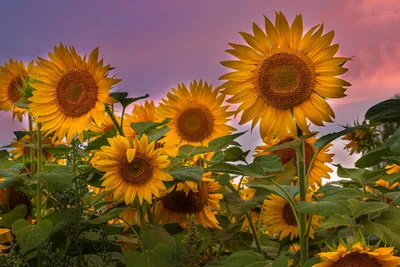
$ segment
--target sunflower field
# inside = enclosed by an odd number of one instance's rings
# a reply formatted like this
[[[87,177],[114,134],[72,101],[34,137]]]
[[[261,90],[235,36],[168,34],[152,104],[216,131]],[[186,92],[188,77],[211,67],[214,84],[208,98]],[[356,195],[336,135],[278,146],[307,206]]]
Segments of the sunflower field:
[[[302,16],[298,14],[290,25],[283,13],[277,12],[274,23],[265,16],[265,25],[253,24],[251,33],[239,32],[244,39],[241,44],[229,43],[232,59],[220,63],[229,70],[218,79],[223,81],[216,87],[201,79],[179,84],[164,95],[158,103],[149,99],[149,95],[131,96],[114,88],[121,80],[109,74],[113,68],[101,59],[97,48],[87,55],[79,55],[73,46],[57,45],[47,58],[40,57],[27,64],[11,59],[0,68],[0,110],[9,112],[20,121],[29,121],[29,127],[16,132],[12,144],[3,144],[0,157],[0,266],[113,266],[162,267],[167,266],[204,267],[280,267],[284,266],[317,267],[396,267],[400,263],[400,220],[400,99],[389,99],[370,108],[360,122],[343,126],[343,130],[325,135],[312,131],[313,127],[332,123],[335,115],[327,100],[344,97],[350,83],[337,77],[347,72],[346,63],[351,57],[336,56],[340,45],[332,44],[334,31],[325,33],[323,24],[304,30]],[[349,154],[360,154],[353,168],[345,168],[333,161],[332,141],[342,139]],[[231,126],[234,119],[252,129],[258,125],[259,132],[253,133],[262,145],[247,150],[237,139],[244,134]],[[382,128],[388,124],[397,126],[383,139]],[[333,171],[332,164],[340,180],[328,181]]]

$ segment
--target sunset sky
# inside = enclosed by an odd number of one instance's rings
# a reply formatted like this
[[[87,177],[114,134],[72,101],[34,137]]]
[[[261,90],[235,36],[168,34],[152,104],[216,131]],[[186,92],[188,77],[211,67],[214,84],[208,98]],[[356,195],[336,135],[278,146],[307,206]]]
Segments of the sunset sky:
[[[93,1],[70,0],[66,1],[4,1],[0,7],[0,24],[2,31],[0,46],[0,59],[1,65],[10,58],[27,62],[39,56],[47,57],[47,52],[51,51],[53,46],[62,42],[67,45],[74,45],[79,52],[88,53],[98,45],[106,63],[116,67],[114,74],[124,80],[114,90],[127,91],[133,96],[137,96],[150,93],[152,99],[158,100],[172,87],[179,83],[201,78],[216,86],[222,84],[217,78],[227,71],[218,63],[231,57],[223,51],[229,48],[228,42],[243,43],[238,31],[250,32],[253,21],[263,26],[263,14],[274,20],[274,11],[282,11],[291,23],[296,14],[302,14],[305,31],[316,24],[325,23],[325,32],[335,30],[334,43],[340,43],[339,55],[349,57],[354,56],[354,60],[345,65],[351,70],[342,77],[354,85],[348,89],[346,98],[329,102],[337,113],[335,123],[318,131],[325,132],[341,129],[339,125],[351,123],[357,118],[362,119],[368,107],[399,92],[400,78],[400,0],[340,0],[330,1],[308,0],[286,1],[253,0],[249,1],[229,0],[209,0],[195,1],[175,0],[161,1],[99,0]],[[10,113],[0,112],[0,145],[6,145],[12,140],[12,132],[23,127],[19,122],[12,122]],[[335,160],[349,166],[353,165],[354,157],[350,158],[343,153],[341,143],[336,141],[334,151],[337,155]],[[255,128],[251,142],[248,134],[243,140],[249,149],[260,143],[257,130]],[[247,129],[250,125],[245,125],[242,129]]]

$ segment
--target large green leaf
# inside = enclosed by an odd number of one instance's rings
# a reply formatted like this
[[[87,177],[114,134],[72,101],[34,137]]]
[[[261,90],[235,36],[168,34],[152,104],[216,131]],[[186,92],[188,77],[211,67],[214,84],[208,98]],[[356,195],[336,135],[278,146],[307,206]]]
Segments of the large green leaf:
[[[299,190],[297,186],[281,185],[279,187],[275,185],[268,185],[254,181],[250,181],[245,185],[251,188],[260,189],[269,193],[273,193],[278,195],[284,198],[288,201],[290,201],[297,195],[298,191]],[[286,192],[290,195],[291,199],[288,199]]]
[[[19,204],[21,205],[16,206],[13,210],[5,214],[3,214],[1,215],[0,226],[9,228],[16,220],[21,219],[25,217],[27,213],[27,207],[23,204]]]
[[[52,213],[43,218],[51,221],[53,226],[52,233],[54,233],[61,230],[70,223],[74,222],[78,220],[82,213],[82,210],[79,208],[71,208],[67,209]]]
[[[134,122],[130,125],[139,135],[140,136],[143,134],[145,134],[151,130],[163,126],[167,124],[172,120],[168,118],[167,118],[160,122]]]
[[[381,202],[366,202],[353,199],[349,199],[348,202],[354,218],[356,218],[362,216],[362,215],[385,210],[388,209],[389,205]]]
[[[324,223],[318,228],[322,231],[329,228],[334,228],[342,226],[354,226],[357,224],[356,223],[355,219],[347,215],[333,215],[335,216],[331,216],[324,221]]]
[[[248,200],[243,200],[236,192],[234,193],[228,193],[224,194],[224,197],[227,203],[227,207],[230,212],[238,219],[246,212],[250,210],[252,208],[262,203],[266,196],[266,193],[260,190],[256,192],[252,199]]]
[[[17,242],[21,249],[21,251],[24,255],[28,251],[35,248],[46,239],[50,235],[52,228],[52,222],[48,220],[43,220],[37,224],[33,225],[23,219],[19,219],[13,223],[12,228],[12,232],[16,237]]]
[[[365,125],[358,125],[360,126],[349,127],[341,131],[328,134],[321,137],[314,143],[314,147],[318,149],[316,150],[320,150],[333,141],[338,138],[342,136],[350,133],[358,129],[365,127]]]
[[[319,215],[324,216],[341,215],[345,215],[349,214],[349,210],[345,206],[338,203],[332,202],[324,201],[313,203],[311,203],[302,201],[295,204],[295,209],[301,213],[305,213]]]
[[[186,159],[190,159],[192,156],[200,154],[208,153],[213,151],[213,149],[208,147],[202,146],[195,146],[187,144],[179,147],[179,155]]]
[[[384,123],[387,122],[400,122],[400,99],[390,99],[385,101],[384,101],[377,104],[372,107],[366,112],[365,117],[368,120]]]
[[[172,254],[175,255],[176,251],[176,245],[174,237],[169,234],[161,225],[151,224],[149,223],[144,225],[142,229],[143,231],[141,234],[143,240],[149,249],[154,249],[158,244],[162,243],[167,245],[170,249]]]
[[[72,186],[72,182],[74,178],[74,175],[73,170],[71,166],[56,165],[54,169],[49,172],[43,172],[35,174],[35,177],[37,177],[52,184],[53,183],[66,187]]]
[[[49,147],[45,149],[48,152],[52,154],[67,154],[73,151],[74,148],[73,147],[69,147],[65,145],[61,144],[56,147]]]
[[[244,161],[249,152],[250,151],[243,152],[243,150],[239,147],[228,147],[224,152],[224,161]]]
[[[230,145],[231,145],[234,140],[239,137],[246,133],[247,132],[240,132],[242,133],[238,133],[230,135],[219,137],[212,140],[208,143],[208,147],[212,148],[215,151],[217,151]]]
[[[265,172],[270,173],[275,172],[279,172],[284,171],[285,168],[284,167],[279,157],[275,155],[264,155],[262,156],[256,157],[254,160],[254,162],[259,164],[263,168]]]
[[[169,173],[174,179],[184,181],[193,181],[199,184],[201,183],[202,176],[203,174],[203,170],[201,167],[197,166],[185,166],[180,168],[169,171]]]
[[[288,266],[288,257],[286,255],[282,254],[281,254],[273,263],[271,267],[277,267]]]
[[[101,146],[109,146],[109,144],[107,138],[111,138],[116,136],[117,135],[117,131],[115,128],[106,132],[102,135],[89,143],[86,149],[86,151],[97,150],[101,148]]]
[[[400,233],[399,229],[390,229],[386,226],[382,224],[365,220],[361,222],[361,223],[366,231],[377,236],[378,237],[384,242],[388,244],[392,244],[394,246],[398,249],[400,249]],[[394,230],[398,230],[395,233]]]
[[[224,267],[263,267],[268,266],[268,262],[265,260],[264,256],[258,253],[251,250],[244,250],[236,252],[235,252],[230,255],[224,262]]]

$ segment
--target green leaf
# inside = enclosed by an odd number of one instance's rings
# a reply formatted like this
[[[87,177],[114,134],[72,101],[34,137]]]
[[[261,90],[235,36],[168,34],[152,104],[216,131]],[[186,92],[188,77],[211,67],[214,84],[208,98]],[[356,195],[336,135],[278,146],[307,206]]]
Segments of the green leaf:
[[[9,168],[15,164],[15,162],[14,162],[9,159],[9,155],[7,151],[4,150],[4,153],[1,153],[0,156],[0,170],[4,170]],[[3,152],[2,150],[1,152]]]
[[[168,245],[169,249],[170,248],[173,255],[176,253],[176,245],[175,240],[161,225],[151,224],[149,223],[144,225],[142,229],[144,231],[141,234],[143,240],[148,247],[150,249],[151,249],[155,248],[158,244],[162,243]]]
[[[193,181],[199,184],[201,184],[202,174],[203,176],[203,171],[201,167],[197,166],[185,166],[171,171],[169,171],[169,174],[175,179],[183,181]]]
[[[107,138],[111,138],[116,136],[117,135],[117,131],[115,128],[106,132],[102,135],[96,139],[90,142],[85,150],[86,151],[97,150],[101,148],[101,146],[109,146],[109,144]]]
[[[237,219],[241,217],[241,215],[248,211],[252,208],[261,204],[264,200],[266,196],[266,193],[261,191],[257,191],[251,200],[243,200],[236,192],[234,193],[226,193],[225,192],[224,197],[226,201],[228,210],[232,213],[232,215],[236,217]]]
[[[265,155],[257,157],[254,160],[254,162],[259,164],[263,168],[265,172],[280,172],[285,170],[285,169],[279,157],[275,155]]]
[[[353,216],[355,218],[359,217],[362,215],[371,213],[385,210],[390,206],[386,204],[381,202],[366,202],[353,199],[349,199],[348,201],[350,209],[352,210]]]
[[[235,161],[244,160],[249,152],[250,151],[245,152],[239,147],[228,147],[224,152],[224,161]]]
[[[3,214],[1,215],[0,226],[10,228],[13,223],[17,220],[19,219],[23,219],[26,216],[27,212],[27,207],[23,204],[19,204],[21,205],[16,206],[13,210],[5,214]]]
[[[127,98],[128,94],[127,92],[113,92],[109,94],[109,96],[118,100]]]
[[[51,221],[53,226],[52,233],[58,232],[59,231],[69,224],[78,220],[81,215],[82,211],[80,208],[69,208],[64,210],[55,212],[50,214],[43,218],[50,221]]]
[[[13,132],[17,139],[17,141],[19,141],[24,137],[28,135],[31,135],[31,132],[27,131],[15,131]]]
[[[366,112],[365,117],[368,120],[384,123],[387,122],[400,122],[400,99],[390,99],[385,101],[384,101],[377,104],[372,107]]]
[[[224,156],[222,152],[223,151],[218,151],[214,153],[211,158],[209,162],[211,165],[215,164],[224,160]]]
[[[358,129],[365,127],[365,125],[358,125],[360,126],[349,127],[341,131],[328,134],[321,137],[314,143],[314,147],[317,148],[318,151],[322,149],[327,145],[336,139],[342,136],[350,133]]]
[[[391,151],[389,147],[382,147],[366,154],[360,158],[356,161],[355,166],[359,168],[365,168],[369,167],[374,166],[382,162],[383,158],[391,155]]]
[[[45,149],[48,152],[55,155],[60,154],[68,154],[73,151],[74,148],[73,147],[69,147],[65,145],[59,145],[56,147],[49,147]]]
[[[293,139],[292,141],[288,142],[278,145],[271,146],[266,149],[269,151],[274,151],[283,149],[292,148],[290,149],[295,149],[303,142],[299,139]]]
[[[171,119],[167,118],[160,122],[135,122],[131,123],[131,127],[139,134],[139,136],[148,132],[153,129],[155,129],[158,127],[164,126],[165,125],[171,121]]]
[[[386,226],[382,224],[364,220],[360,223],[364,226],[364,230],[365,230],[370,233],[375,235],[381,239],[385,243],[394,245],[397,249],[400,249],[400,234],[397,228],[397,232],[393,232],[393,229],[390,229]]]
[[[348,199],[353,198],[357,198],[361,199],[361,193],[359,190],[352,188],[343,188],[335,186],[334,186],[328,184],[320,189],[319,192],[323,193],[325,195],[320,200],[334,202],[345,201]]]
[[[224,267],[263,267],[267,266],[268,261],[265,261],[264,256],[254,251],[250,250],[243,250],[231,254],[225,261],[224,263]]]
[[[120,102],[123,107],[124,108],[125,108],[131,104],[139,100],[144,99],[149,97],[149,94],[146,94],[146,95],[134,98],[119,98],[118,101]]]
[[[290,195],[292,200],[297,195],[298,191],[299,190],[297,186],[281,185],[279,187],[275,185],[268,185],[254,181],[250,181],[245,185],[248,187],[257,189],[261,189],[267,191],[267,192],[276,194],[282,197],[288,201],[290,201],[290,200],[286,194],[285,191]]]
[[[302,201],[301,201],[295,204],[295,206],[296,210],[301,213],[313,214],[318,215],[324,216],[341,215],[345,215],[349,214],[349,210],[344,206],[338,203],[325,201],[318,202],[314,203],[310,203]]]
[[[220,185],[228,185],[230,181],[231,178],[229,174],[223,173],[225,174],[222,174],[218,175],[217,180]]]
[[[247,132],[240,132],[242,133],[238,133],[230,135],[219,137],[212,140],[208,143],[208,147],[213,148],[215,152],[230,145],[232,145],[234,140],[239,137],[246,133]]]
[[[52,228],[52,222],[48,220],[43,220],[36,225],[28,224],[30,223],[23,219],[19,219],[13,223],[12,228],[12,232],[16,235],[16,239],[21,249],[21,251],[24,255],[28,251],[35,248],[46,239],[50,235]]]
[[[331,216],[327,219],[324,222],[320,227],[319,225],[319,230],[323,231],[329,228],[335,228],[341,226],[356,226],[356,222],[355,219],[347,215],[333,215],[335,216]]]
[[[100,224],[108,221],[118,217],[122,211],[126,210],[126,208],[115,208],[107,212],[99,217],[88,221],[91,224]]]
[[[241,165],[243,164],[236,165],[236,168],[240,170],[244,176],[246,176],[254,178],[264,178],[271,177],[266,174],[265,173],[263,167],[259,164],[254,162],[247,165]]]
[[[317,257],[314,257],[309,259],[305,262],[304,267],[311,267],[321,262],[321,258]]]
[[[388,161],[393,164],[400,165],[400,156],[390,156],[388,157],[382,157],[383,159]]]
[[[40,177],[41,180],[47,181],[50,183],[54,183],[67,187],[71,186],[74,178],[73,170],[71,166],[55,165],[56,167],[50,172],[43,172],[35,174],[35,177]]]
[[[169,127],[165,125],[160,128],[154,129],[150,129],[146,134],[148,137],[149,142],[153,142],[152,141],[156,142],[160,139],[167,133],[171,130],[170,129]]]
[[[231,164],[223,162],[219,162],[219,163],[213,165],[205,169],[206,172],[220,172],[233,174],[244,175],[242,170],[238,169],[236,165]]]
[[[282,254],[281,254],[273,263],[271,267],[277,267],[288,266],[288,257],[286,255]]]
[[[213,151],[213,149],[208,147],[202,146],[195,146],[187,144],[179,147],[179,155],[186,159],[190,159],[192,156],[200,154],[208,153]]]
[[[339,164],[335,166],[337,166],[337,175],[340,177],[345,178],[349,178],[356,179],[356,181],[359,181],[361,177],[366,171],[365,169],[346,168],[344,168]]]

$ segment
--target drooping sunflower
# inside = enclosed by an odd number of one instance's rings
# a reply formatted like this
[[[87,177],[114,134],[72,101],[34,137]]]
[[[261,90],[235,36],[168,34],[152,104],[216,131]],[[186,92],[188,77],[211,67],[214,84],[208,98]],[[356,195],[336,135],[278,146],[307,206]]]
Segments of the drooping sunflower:
[[[30,104],[30,112],[36,117],[36,121],[43,123],[42,131],[55,132],[54,137],[62,140],[66,135],[67,139],[67,143],[70,143],[76,133],[82,140],[82,133],[90,128],[94,119],[96,125],[101,125],[105,119],[105,104],[109,99],[109,89],[121,80],[107,77],[110,65],[103,66],[103,60],[98,61],[98,48],[94,49],[89,56],[83,58],[76,52],[74,47],[64,47],[61,43],[59,47],[54,46],[54,53],[48,53],[50,60],[38,57],[36,73],[32,77],[42,82],[40,83],[29,83],[34,88],[33,95],[29,100],[33,103]]]
[[[344,149],[350,152],[350,156],[355,153],[367,152],[371,151],[377,147],[380,143],[378,138],[379,134],[377,129],[373,126],[365,126],[364,128],[360,128],[342,137],[341,139],[349,142],[345,145]],[[360,124],[356,122],[354,126],[359,126]],[[348,124],[345,128],[351,127]],[[363,124],[367,124],[364,121]]]
[[[125,114],[123,126],[123,130],[125,135],[128,139],[130,138],[134,138],[136,134],[136,133],[132,128],[130,125],[134,122],[154,122],[158,120],[157,118],[156,111],[156,107],[153,101],[148,101],[146,100],[144,104],[139,105],[135,103],[131,114]]]
[[[290,235],[290,241],[299,236],[299,228],[294,214],[288,201],[278,195],[272,194],[267,197],[264,201],[263,208],[263,213],[262,222],[267,225],[267,230],[272,234],[279,235],[279,241],[286,237]],[[320,221],[323,217],[314,215],[312,218],[311,228],[310,230],[309,237],[314,238],[315,227],[316,228],[321,224]],[[307,194],[306,199],[307,202],[311,202],[311,199],[313,195],[313,192]],[[297,194],[295,201],[297,202],[299,198]]]
[[[325,164],[332,162],[332,158],[334,154],[327,153],[332,145],[332,144],[327,145],[320,151],[316,157],[312,166],[310,166],[312,158],[313,158],[316,152],[314,145],[316,141],[316,137],[311,137],[305,140],[305,161],[307,170],[311,167],[310,177],[308,183],[312,186],[316,185],[321,185],[322,181],[322,178],[330,178],[329,172],[334,171],[329,167]],[[286,148],[273,151],[268,151],[268,148],[275,145],[278,145],[293,141],[294,136],[287,136],[281,140],[278,137],[268,142],[268,138],[264,138],[265,145],[257,146],[255,150],[256,154],[254,155],[255,157],[272,154],[278,156],[284,165],[289,169],[288,164],[292,164],[296,165],[296,153],[295,149],[290,148]],[[298,166],[293,166],[296,168]]]
[[[321,263],[313,265],[313,267],[350,267],[348,266],[357,267],[397,267],[400,263],[400,257],[393,256],[393,247],[380,248],[370,251],[370,247],[363,247],[360,242],[354,245],[353,245],[351,249],[348,249],[340,243],[336,251],[319,253],[318,256],[325,260]]]
[[[27,79],[33,68],[33,61],[30,62],[27,67],[21,60],[20,62],[11,60],[10,58],[9,62],[0,67],[0,110],[12,110],[13,114],[13,120],[16,115],[20,122],[22,122],[22,117],[26,110],[15,105],[15,103],[23,97],[23,95],[20,91],[23,87],[23,79]]]
[[[338,44],[331,45],[334,35],[333,30],[323,35],[324,25],[313,26],[303,37],[303,24],[301,15],[297,15],[290,27],[283,13],[279,12],[276,16],[275,25],[265,16],[265,33],[257,24],[253,23],[254,36],[246,33],[240,33],[249,46],[237,44],[229,44],[234,48],[226,51],[238,59],[220,62],[222,65],[235,70],[220,77],[219,80],[227,80],[222,86],[222,93],[233,96],[226,102],[240,104],[237,112],[243,111],[239,124],[243,124],[252,120],[252,129],[260,120],[260,133],[262,137],[272,138],[277,134],[280,139],[288,133],[296,135],[296,123],[303,132],[309,132],[307,119],[316,125],[323,126],[325,122],[332,122],[335,113],[326,101],[327,98],[340,98],[345,96],[345,88],[351,84],[334,76],[346,73],[348,69],[341,66],[351,58],[339,57],[334,57],[339,48]]]
[[[220,210],[219,200],[223,198],[222,194],[217,193],[220,189],[219,183],[210,178],[209,179],[206,173],[203,177],[202,182],[200,186],[192,181],[187,181],[179,183],[167,190],[161,193],[161,199],[156,204],[155,216],[158,221],[163,224],[176,222],[179,223],[182,228],[187,228],[189,224],[189,219],[190,215],[194,214],[196,218],[197,223],[209,228],[214,228],[221,229],[215,216],[212,210]]]
[[[144,198],[148,203],[152,203],[152,195],[159,196],[159,190],[166,189],[164,185],[163,181],[169,181],[174,180],[166,171],[169,161],[165,155],[161,155],[161,149],[154,149],[154,142],[149,143],[146,135],[143,135],[140,140],[135,138],[132,145],[129,140],[122,136],[117,136],[113,138],[108,138],[109,146],[102,146],[100,152],[96,152],[97,161],[94,167],[99,170],[105,173],[102,178],[103,181],[102,186],[104,186],[106,191],[112,191],[114,200],[119,201],[124,201],[127,205],[133,202],[136,196],[141,204]]]
[[[223,106],[224,96],[219,94],[219,88],[213,89],[207,82],[203,83],[201,79],[198,83],[196,80],[190,83],[189,90],[184,83],[178,85],[178,89],[172,88],[172,92],[167,92],[167,99],[162,99],[163,102],[159,104],[158,112],[158,116],[162,121],[166,118],[172,119],[168,125],[171,129],[166,135],[165,139],[167,143],[177,144],[177,147],[184,144],[201,145],[207,145],[210,140],[222,136],[227,135],[235,129],[227,124],[232,113],[227,110],[229,106]]]

